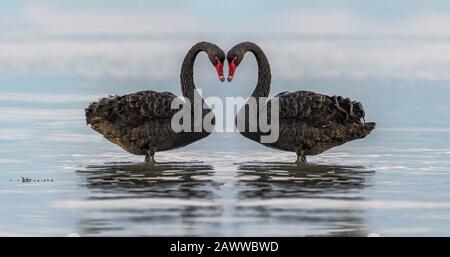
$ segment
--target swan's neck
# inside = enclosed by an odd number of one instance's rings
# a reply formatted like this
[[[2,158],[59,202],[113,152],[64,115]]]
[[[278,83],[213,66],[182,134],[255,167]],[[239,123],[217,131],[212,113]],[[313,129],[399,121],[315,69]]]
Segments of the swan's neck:
[[[245,43],[245,52],[249,51],[253,53],[256,59],[258,67],[258,80],[257,85],[251,96],[256,98],[263,97],[267,97],[270,91],[271,77],[270,65],[264,53],[261,48],[256,45],[252,43]]]
[[[198,93],[196,89],[193,76],[193,72],[195,60],[197,56],[200,52],[205,51],[207,47],[205,43],[201,42],[203,43],[198,43],[192,47],[186,55],[183,62],[181,69],[180,79],[181,85],[181,89],[183,96],[191,101],[191,103],[194,103],[194,95]]]

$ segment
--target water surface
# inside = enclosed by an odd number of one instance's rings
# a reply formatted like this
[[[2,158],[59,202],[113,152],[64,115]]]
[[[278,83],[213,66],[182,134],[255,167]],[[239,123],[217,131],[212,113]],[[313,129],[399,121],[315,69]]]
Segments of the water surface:
[[[374,232],[384,236],[405,235],[450,235],[450,152],[449,141],[450,129],[379,129],[365,139],[349,143],[320,155],[308,158],[309,164],[298,166],[294,164],[295,154],[271,150],[248,141],[238,134],[216,134],[185,148],[157,154],[158,164],[146,165],[141,157],[132,156],[103,139],[79,121],[80,117],[61,114],[63,124],[36,116],[32,130],[12,123],[11,128],[3,128],[0,164],[0,203],[2,210],[0,217],[0,235],[64,236],[75,232],[83,236],[352,236],[363,236]],[[23,181],[21,177],[31,179]]]

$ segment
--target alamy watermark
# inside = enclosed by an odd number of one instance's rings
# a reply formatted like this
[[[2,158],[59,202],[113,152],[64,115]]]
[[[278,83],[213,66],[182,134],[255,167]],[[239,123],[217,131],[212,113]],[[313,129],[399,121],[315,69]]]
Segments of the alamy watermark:
[[[209,97],[202,99],[202,90],[194,91],[194,104],[188,99],[175,98],[171,105],[171,109],[182,109],[172,117],[171,124],[172,129],[177,133],[182,132],[200,132],[204,131],[209,132],[237,132],[236,128],[241,132],[261,132],[260,143],[273,143],[277,141],[279,136],[279,98],[275,97],[271,98],[270,113],[269,115],[267,104],[268,97],[262,97],[258,98],[250,97],[246,99],[242,97],[225,97],[225,104],[222,99],[218,97]],[[203,115],[204,111],[210,107],[213,111]],[[240,107],[246,106],[245,109]]]

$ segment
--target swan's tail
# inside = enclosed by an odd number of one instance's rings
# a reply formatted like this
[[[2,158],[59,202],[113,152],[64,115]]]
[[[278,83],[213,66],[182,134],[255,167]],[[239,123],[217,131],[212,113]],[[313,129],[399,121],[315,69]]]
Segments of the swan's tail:
[[[376,127],[376,123],[374,122],[366,122],[365,119],[365,112],[363,106],[361,102],[355,101],[349,101],[351,100],[347,98],[342,100],[343,106],[345,106],[349,117],[349,121],[354,123],[357,125],[356,134],[355,133],[356,138],[362,138],[366,136]]]
[[[376,123],[372,122],[366,122],[368,123],[358,124],[354,124],[354,125],[350,127],[350,134],[353,139],[356,139],[363,138],[370,134],[373,129],[375,129],[376,125]]]
[[[362,123],[364,124],[356,123],[339,124],[333,129],[326,129],[322,132],[330,137],[330,142],[337,143],[336,146],[353,140],[364,138],[371,133],[371,131],[375,128],[376,124],[372,122]]]
[[[85,109],[85,113],[86,119],[87,124],[94,125],[102,121],[108,121],[114,118],[113,115],[114,117],[115,112],[114,112],[116,105],[117,105],[119,96],[109,96],[111,97],[101,99],[97,102],[90,103],[90,105]]]
[[[364,123],[363,125],[366,131],[367,129],[368,133],[370,133],[374,128],[375,130],[376,124],[375,122],[366,122],[368,123]]]

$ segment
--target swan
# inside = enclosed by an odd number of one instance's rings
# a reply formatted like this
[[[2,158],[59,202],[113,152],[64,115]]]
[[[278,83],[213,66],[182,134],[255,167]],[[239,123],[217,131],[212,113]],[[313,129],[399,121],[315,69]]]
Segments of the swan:
[[[155,162],[155,152],[170,150],[185,146],[208,136],[210,132],[203,130],[199,132],[175,132],[171,126],[171,118],[179,111],[171,108],[171,102],[178,97],[170,92],[159,92],[148,90],[120,96],[111,96],[92,103],[85,110],[86,122],[96,131],[101,134],[108,140],[132,154],[145,156],[145,162]],[[225,58],[224,52],[217,45],[207,42],[201,42],[194,45],[187,53],[182,64],[180,78],[182,95],[193,104],[194,102],[194,95],[198,94],[193,80],[193,68],[196,57],[201,52],[206,52],[210,61],[216,70],[220,81],[224,82],[223,65]],[[202,119],[212,111],[202,99],[203,108]]]
[[[291,92],[285,91],[276,95],[279,99],[279,136],[277,141],[273,143],[263,143],[263,145],[280,150],[295,152],[297,156],[296,164],[306,163],[306,156],[319,154],[331,148],[356,139],[365,138],[375,127],[375,122],[366,123],[364,119],[365,113],[361,103],[339,96],[329,96],[309,91],[301,91]],[[255,56],[258,67],[258,80],[257,85],[251,96],[257,99],[268,96],[270,91],[271,79],[270,65],[262,49],[252,42],[244,42],[234,46],[227,54],[227,61],[229,65],[229,72],[227,80],[231,82],[235,72],[247,52],[251,52]],[[263,133],[258,126],[256,132],[239,131],[243,136],[260,143]],[[248,101],[238,113],[244,112],[246,127],[249,123],[248,106]],[[267,113],[270,113],[272,99],[266,102]]]

